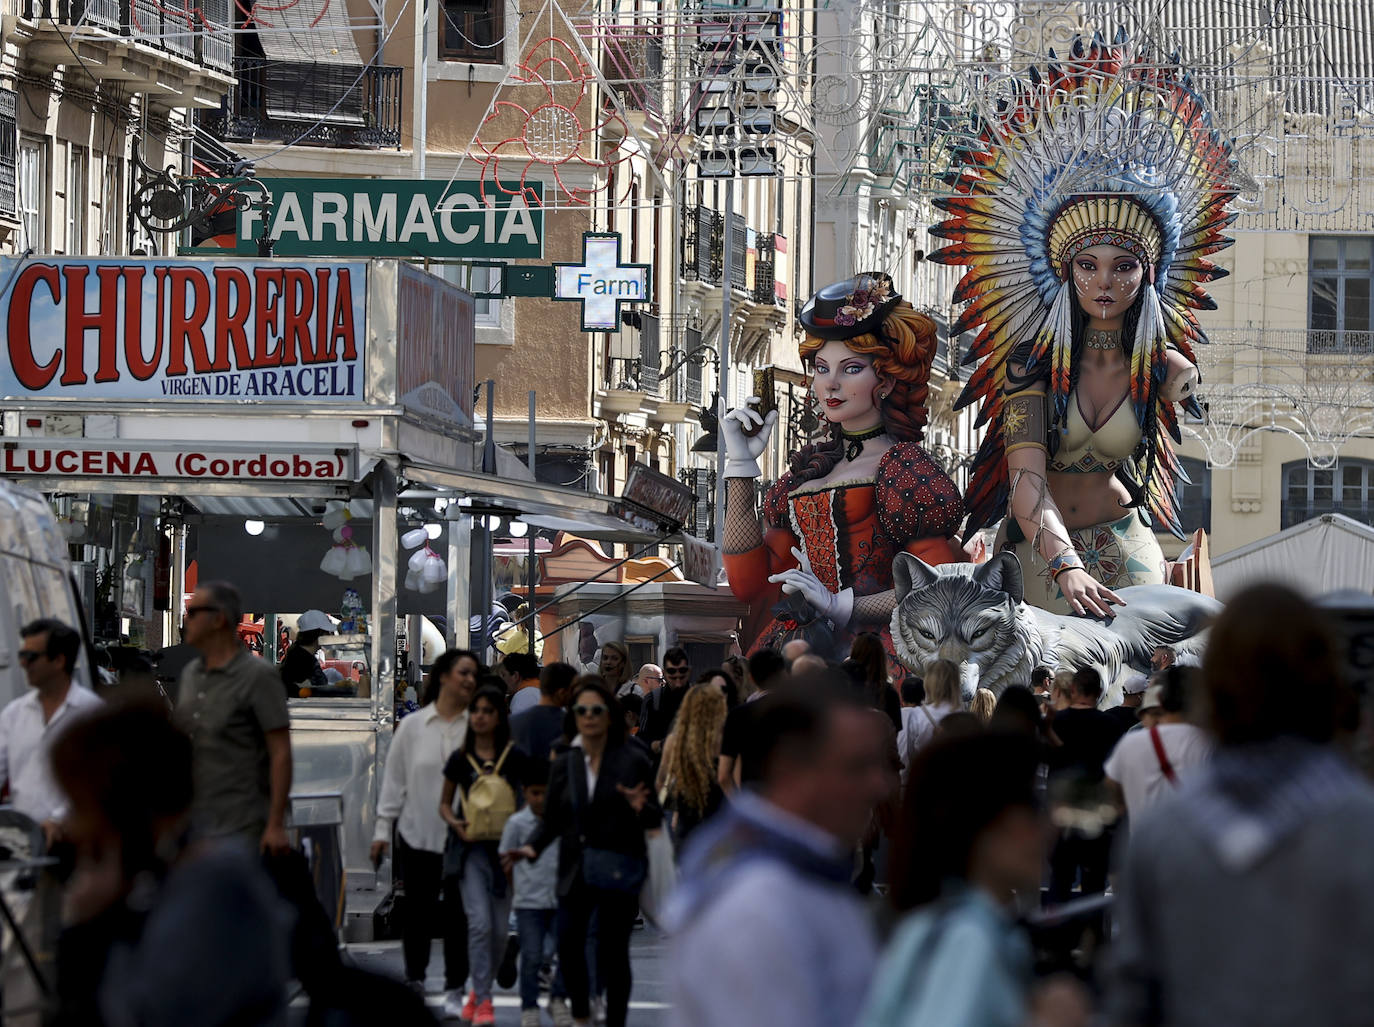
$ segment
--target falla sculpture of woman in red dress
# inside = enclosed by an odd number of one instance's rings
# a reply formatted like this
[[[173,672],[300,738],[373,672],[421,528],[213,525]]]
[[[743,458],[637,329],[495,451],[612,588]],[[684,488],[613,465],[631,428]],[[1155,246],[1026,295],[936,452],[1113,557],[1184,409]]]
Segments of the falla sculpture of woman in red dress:
[[[857,633],[875,630],[884,640],[894,681],[904,676],[892,653],[889,624],[894,604],[892,559],[903,550],[931,564],[966,560],[954,537],[965,514],[958,487],[920,445],[927,417],[928,381],[937,346],[936,325],[893,291],[891,277],[872,271],[822,289],[805,305],[800,318],[806,335],[799,352],[812,374],[811,388],[830,429],[826,437],[789,455],[791,469],[766,492],[761,518],[755,508],[755,481],[761,474],[758,461],[778,420],[776,411],[760,414],[757,397],[721,418],[727,457],[722,474],[728,491],[724,531],[724,563],[732,592],[756,611],[751,622],[761,624],[749,652],[804,636],[823,657],[843,658]]]

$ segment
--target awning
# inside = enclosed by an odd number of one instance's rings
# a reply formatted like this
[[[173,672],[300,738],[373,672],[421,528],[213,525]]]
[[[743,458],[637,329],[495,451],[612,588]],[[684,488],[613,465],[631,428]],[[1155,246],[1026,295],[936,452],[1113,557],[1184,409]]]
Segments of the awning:
[[[645,544],[678,542],[678,535],[665,536],[634,526],[617,516],[612,499],[601,495],[549,484],[437,467],[404,459],[398,476],[413,484],[427,487],[427,491],[405,491],[400,495],[403,500],[432,498],[467,499],[476,507],[486,507],[516,515],[534,527],[565,531],[594,540]]]
[[[284,118],[307,118],[333,124],[363,125],[364,121],[364,61],[358,49],[346,5],[328,0],[303,0],[273,9],[254,8],[257,34],[266,58],[262,82],[264,99],[269,116]]]
[[[299,0],[295,3],[265,8],[261,5],[254,7],[254,22],[265,56],[270,60],[319,64],[345,65],[360,69],[365,64],[358,49],[349,18],[347,5],[333,0]]]
[[[1213,558],[1211,562],[1217,597],[1225,601],[1249,585],[1265,582],[1279,582],[1310,596],[1348,588],[1368,593],[1374,580],[1374,528],[1340,514],[1325,514]]]

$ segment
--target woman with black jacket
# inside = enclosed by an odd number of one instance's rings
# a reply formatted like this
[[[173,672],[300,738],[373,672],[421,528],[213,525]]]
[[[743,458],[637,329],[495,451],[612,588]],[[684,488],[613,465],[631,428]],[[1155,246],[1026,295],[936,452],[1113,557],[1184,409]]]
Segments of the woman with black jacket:
[[[629,943],[641,886],[647,872],[645,831],[661,829],[662,814],[653,794],[653,771],[649,757],[624,742],[624,721],[617,701],[600,676],[586,675],[575,681],[573,710],[579,735],[573,746],[553,763],[541,833],[528,845],[505,855],[509,859],[535,859],[549,844],[559,840],[559,956],[576,1023],[589,1023],[590,1003],[586,945],[589,924],[596,913],[598,978],[607,991],[607,1027],[624,1027],[631,990]]]

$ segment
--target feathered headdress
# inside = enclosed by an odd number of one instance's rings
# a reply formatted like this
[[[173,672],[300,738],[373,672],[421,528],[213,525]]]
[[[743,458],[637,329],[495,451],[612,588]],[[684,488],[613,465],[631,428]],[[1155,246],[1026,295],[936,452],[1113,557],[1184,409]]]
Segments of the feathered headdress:
[[[967,267],[953,298],[969,304],[951,332],[979,331],[963,363],[981,362],[955,405],[957,410],[980,400],[979,425],[992,423],[974,463],[967,498],[969,533],[996,522],[1007,512],[1008,478],[1001,429],[1003,389],[1013,351],[1030,371],[1048,371],[1051,430],[1062,430],[1067,416],[1076,303],[1070,278],[1071,259],[1085,248],[1107,244],[1126,249],[1139,258],[1146,274],[1130,362],[1130,394],[1144,441],[1131,470],[1119,471],[1138,506],[1146,502],[1155,520],[1180,537],[1175,488],[1182,471],[1169,440],[1181,441],[1176,411],[1161,395],[1169,346],[1194,361],[1191,343],[1205,338],[1193,310],[1216,308],[1200,284],[1228,274],[1205,258],[1233,243],[1221,233],[1237,216],[1227,208],[1239,189],[1231,145],[1212,128],[1208,110],[1175,58],[1161,63],[1133,50],[1123,32],[1109,46],[1099,35],[1087,46],[1077,39],[1069,59],[1061,62],[1051,50],[1045,72],[1033,67],[994,111],[978,118],[946,178],[954,194],[933,201],[950,216],[931,232],[951,242],[929,259]]]

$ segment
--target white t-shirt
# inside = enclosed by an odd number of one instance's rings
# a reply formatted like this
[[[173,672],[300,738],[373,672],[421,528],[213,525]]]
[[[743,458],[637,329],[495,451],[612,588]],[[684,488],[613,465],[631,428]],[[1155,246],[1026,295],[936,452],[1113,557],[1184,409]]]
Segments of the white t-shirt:
[[[956,706],[940,704],[925,704],[915,707],[904,707],[901,711],[902,726],[897,738],[898,750],[902,763],[901,778],[905,785],[911,763],[918,751],[933,738],[938,723],[956,710]]]
[[[1104,764],[1105,775],[1122,786],[1128,816],[1137,817],[1169,793],[1174,787],[1164,775],[1148,730],[1143,728],[1124,735]],[[1177,777],[1183,779],[1189,769],[1209,760],[1216,742],[1202,729],[1187,723],[1165,723],[1158,726],[1162,746]]]

